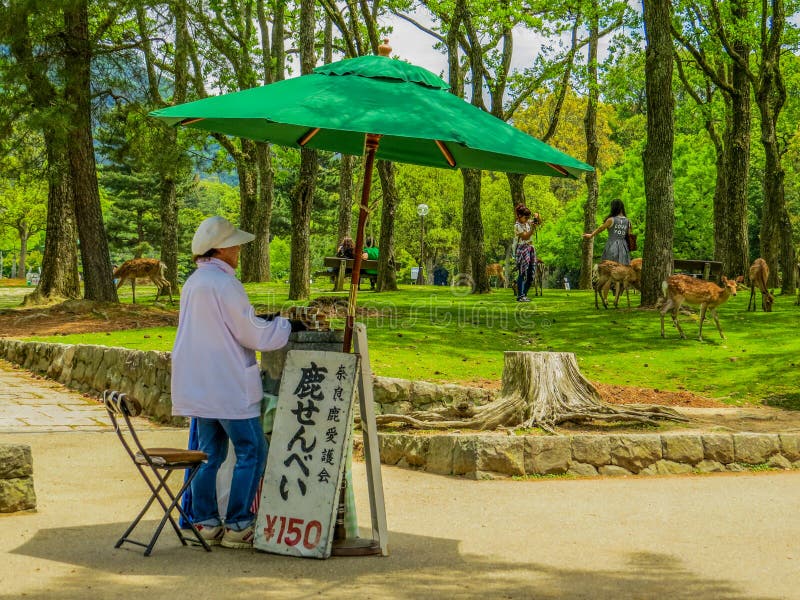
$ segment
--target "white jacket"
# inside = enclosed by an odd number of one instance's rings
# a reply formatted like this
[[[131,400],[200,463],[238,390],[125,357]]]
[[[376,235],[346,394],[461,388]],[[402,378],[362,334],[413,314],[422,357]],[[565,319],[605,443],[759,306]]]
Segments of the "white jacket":
[[[223,419],[246,419],[260,416],[262,389],[259,366],[256,360],[255,350],[265,351],[279,349],[287,343],[291,328],[289,320],[277,317],[271,322],[257,317],[242,285],[236,278],[233,267],[218,259],[199,262],[197,270],[188,278],[181,293],[179,322],[172,354],[171,389],[173,415]]]

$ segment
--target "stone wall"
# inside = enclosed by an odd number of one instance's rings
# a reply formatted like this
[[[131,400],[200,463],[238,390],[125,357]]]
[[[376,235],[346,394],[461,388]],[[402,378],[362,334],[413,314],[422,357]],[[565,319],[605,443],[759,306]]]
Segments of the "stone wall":
[[[421,435],[380,433],[379,437],[381,461],[385,464],[423,469],[432,473],[461,476],[478,479],[498,476],[587,475],[646,475],[742,471],[757,465],[781,469],[800,468],[800,433],[778,434],[746,433],[721,434],[681,433],[613,435],[537,436],[514,436],[494,434],[455,434]]]
[[[30,446],[21,444],[1,445],[0,446],[0,513],[4,513],[35,509],[36,503],[33,481],[33,473],[32,456]]]
[[[183,420],[171,417],[170,377],[171,367],[170,352],[142,351],[91,345],[71,345],[37,342],[26,342],[0,337],[0,357],[34,372],[41,374],[79,391],[98,395],[107,389],[122,391],[141,401],[145,413],[159,422],[182,424]],[[465,402],[482,405],[492,399],[491,391],[449,384],[443,385],[382,377],[374,377],[374,392],[377,413],[405,413],[411,410],[425,410],[433,407]]]

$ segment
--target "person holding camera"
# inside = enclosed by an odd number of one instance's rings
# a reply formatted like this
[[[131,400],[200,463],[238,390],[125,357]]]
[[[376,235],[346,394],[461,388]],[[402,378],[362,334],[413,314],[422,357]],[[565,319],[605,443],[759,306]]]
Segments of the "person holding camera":
[[[541,223],[539,213],[532,213],[524,204],[520,203],[515,208],[516,219],[515,226],[515,257],[518,274],[517,281],[517,302],[530,302],[527,292],[533,280],[536,266],[536,254],[531,239],[536,227]]]

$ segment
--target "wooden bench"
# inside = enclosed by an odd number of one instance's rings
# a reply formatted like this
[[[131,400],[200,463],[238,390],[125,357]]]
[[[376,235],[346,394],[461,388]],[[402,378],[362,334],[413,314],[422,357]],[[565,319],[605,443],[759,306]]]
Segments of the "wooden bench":
[[[704,280],[712,280],[718,283],[721,281],[722,269],[722,262],[709,260],[674,259],[672,271],[673,273],[677,270],[687,272],[688,274],[701,275]]]
[[[351,275],[354,262],[354,259],[347,259],[336,257],[324,257],[324,266],[328,268],[332,268],[333,272],[327,271],[319,272],[314,275],[326,275],[334,277],[335,284],[333,291],[342,291],[344,288],[344,282],[345,278]],[[378,267],[378,260],[368,260],[362,259],[361,263],[360,272],[361,277],[367,277],[374,276],[365,272],[369,270],[377,271]]]

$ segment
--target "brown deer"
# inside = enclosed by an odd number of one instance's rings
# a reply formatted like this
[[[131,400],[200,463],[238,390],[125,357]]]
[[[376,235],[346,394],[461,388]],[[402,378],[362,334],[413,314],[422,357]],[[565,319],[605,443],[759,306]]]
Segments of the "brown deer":
[[[686,337],[677,320],[678,311],[684,302],[700,306],[701,310],[698,339],[702,341],[702,328],[706,313],[709,308],[722,339],[725,339],[716,312],[717,308],[728,300],[730,296],[735,296],[737,291],[737,283],[722,276],[722,288],[712,282],[696,279],[687,275],[672,275],[662,283],[662,289],[666,297],[666,301],[660,310],[661,320],[661,336],[665,338],[664,325],[664,317],[667,312],[671,312],[673,323],[680,333],[681,338],[685,339]]]
[[[497,279],[497,287],[507,287],[507,282],[502,265],[498,263],[494,263],[486,265],[486,272],[487,278],[496,277]]]
[[[171,292],[171,285],[164,275],[166,269],[166,265],[157,259],[147,258],[136,258],[125,262],[120,266],[114,270],[113,277],[118,280],[117,285],[117,290],[127,281],[131,281],[133,296],[133,303],[136,304],[135,295],[135,286],[137,278],[148,278],[157,288],[156,301],[165,290],[169,296],[170,303],[173,303]]]
[[[623,265],[614,261],[606,260],[601,262],[597,267],[598,275],[597,280],[594,284],[596,308],[599,308],[597,300],[599,294],[605,308],[608,308],[607,296],[612,284],[616,285],[614,306],[618,308],[618,302],[622,292],[626,292],[628,306],[630,309],[629,289],[631,286],[639,289],[640,285],[641,271],[641,259],[635,259],[638,261],[634,267],[634,262],[629,266]]]
[[[542,260],[537,257],[536,260],[535,269],[533,277],[532,286],[534,290],[534,296],[542,296],[543,282],[543,278],[546,267]]]
[[[774,297],[767,288],[767,283],[769,275],[769,268],[765,260],[761,258],[757,258],[750,267],[749,272],[750,290],[751,292],[748,306],[748,310],[756,311],[757,309],[755,296],[757,287],[761,292],[761,304],[763,312],[771,312]]]

